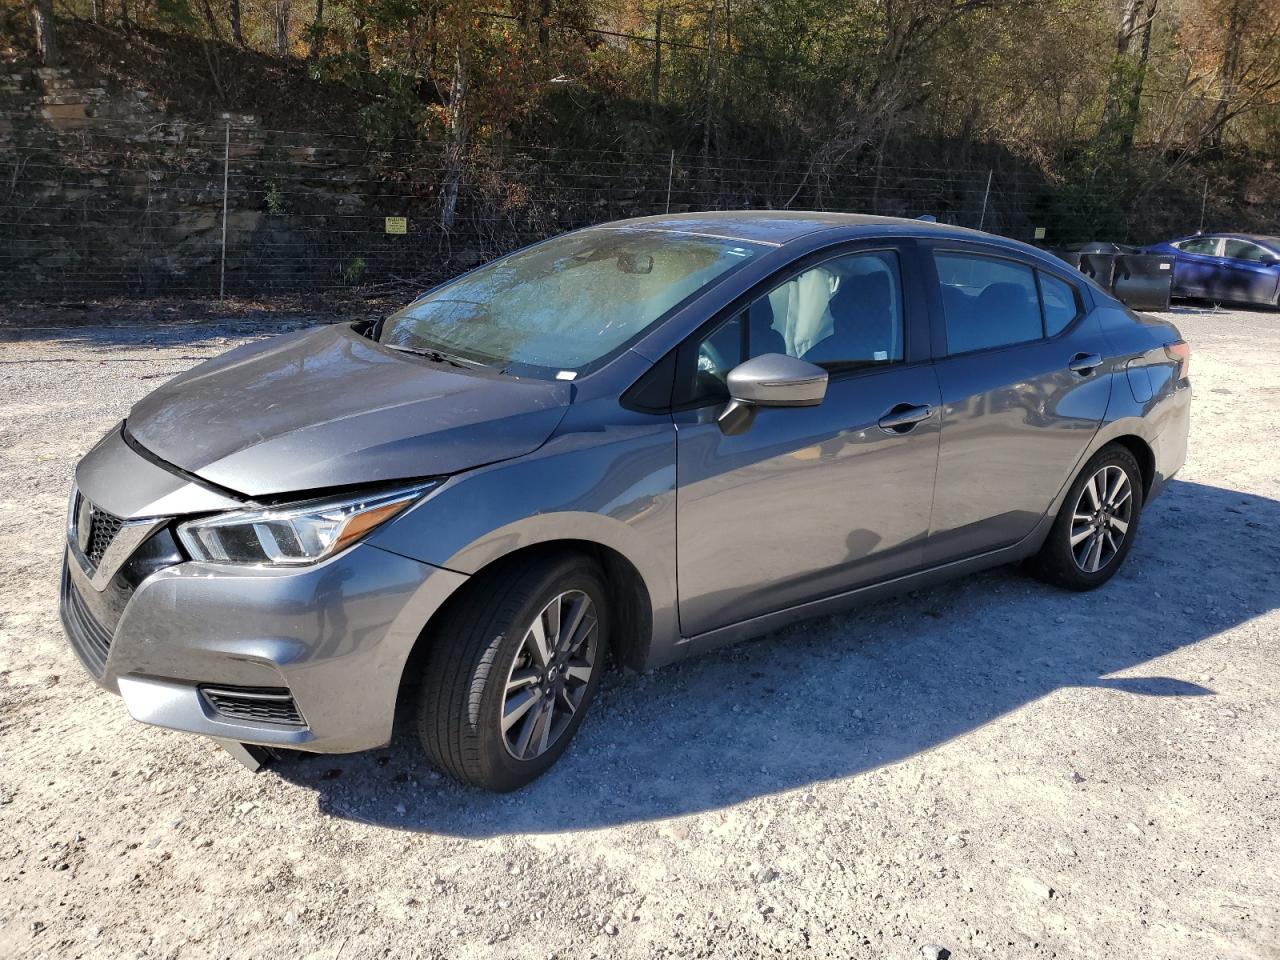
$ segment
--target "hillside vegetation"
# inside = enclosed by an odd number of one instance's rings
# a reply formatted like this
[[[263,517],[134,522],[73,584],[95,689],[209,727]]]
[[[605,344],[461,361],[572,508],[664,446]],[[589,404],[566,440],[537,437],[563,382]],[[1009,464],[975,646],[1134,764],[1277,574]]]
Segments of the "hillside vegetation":
[[[1139,243],[1201,227],[1280,232],[1280,5],[1236,0],[849,0],[835,5],[808,0],[450,0],[167,0],[5,0],[4,53],[11,71],[50,65],[114,97],[146,95],[173,119],[212,127],[230,113],[277,137],[305,134],[311,147],[329,137],[360,183],[395,184],[403,204],[368,209],[381,215],[411,204],[415,231],[430,227],[440,250],[485,255],[541,233],[611,216],[728,206],[848,209],[949,220],[1031,239],[1040,227],[1048,244],[1103,238]],[[285,211],[279,181],[264,175],[254,186],[261,213]],[[329,272],[352,277],[351,258]],[[77,149],[63,136],[57,150]]]

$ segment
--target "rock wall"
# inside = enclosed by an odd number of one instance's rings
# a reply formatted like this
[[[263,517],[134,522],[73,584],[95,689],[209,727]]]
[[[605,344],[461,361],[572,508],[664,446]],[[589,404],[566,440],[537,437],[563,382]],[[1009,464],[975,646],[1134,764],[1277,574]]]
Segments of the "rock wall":
[[[0,73],[0,276],[5,296],[77,296],[115,294],[217,294],[223,281],[224,229],[226,290],[244,295],[367,283],[396,276],[417,277],[442,258],[457,258],[457,238],[438,229],[430,156],[372,155],[361,138],[266,130],[253,115],[233,114],[196,122],[175,117],[146,90],[110,91],[70,69],[39,69]],[[387,232],[386,216],[407,217],[405,234]],[[475,259],[475,251],[464,249],[460,256]]]

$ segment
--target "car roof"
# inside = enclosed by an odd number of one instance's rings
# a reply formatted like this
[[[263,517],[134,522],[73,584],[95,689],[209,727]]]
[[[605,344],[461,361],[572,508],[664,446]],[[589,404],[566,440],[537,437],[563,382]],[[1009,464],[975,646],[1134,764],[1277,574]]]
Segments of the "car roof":
[[[779,246],[818,233],[841,233],[848,237],[885,235],[979,240],[1042,253],[1027,244],[966,228],[926,221],[864,214],[810,211],[744,210],[666,214],[616,221],[599,225],[605,229],[643,229],[706,236]]]

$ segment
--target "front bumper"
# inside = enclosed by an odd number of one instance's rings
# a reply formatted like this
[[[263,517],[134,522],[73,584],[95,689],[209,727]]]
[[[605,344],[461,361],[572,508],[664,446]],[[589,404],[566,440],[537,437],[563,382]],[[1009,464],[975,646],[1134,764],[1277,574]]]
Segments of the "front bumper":
[[[94,619],[84,598],[93,588],[69,549],[65,560],[61,610],[65,629],[82,660],[102,686],[121,695],[133,718],[158,726],[235,741],[319,752],[351,752],[383,745],[390,739],[398,689],[406,658],[430,617],[466,577],[361,543],[327,562],[303,569],[236,569],[190,561],[166,567],[139,583],[113,631]],[[288,691],[302,721],[300,725],[231,718],[217,711],[202,688]],[[101,669],[95,669],[94,652],[100,657]]]
[[[170,530],[172,521],[149,519],[240,505],[158,465],[130,447],[118,429],[103,439],[77,467],[78,494],[72,495],[59,610],[70,644],[99,685],[122,696],[131,715],[143,722],[227,740],[320,752],[347,752],[377,747],[390,739],[399,685],[407,657],[428,620],[467,577],[363,543],[314,566],[290,568],[240,568],[186,560]],[[91,512],[83,509],[82,497],[109,515],[116,532],[107,547],[80,533]]]

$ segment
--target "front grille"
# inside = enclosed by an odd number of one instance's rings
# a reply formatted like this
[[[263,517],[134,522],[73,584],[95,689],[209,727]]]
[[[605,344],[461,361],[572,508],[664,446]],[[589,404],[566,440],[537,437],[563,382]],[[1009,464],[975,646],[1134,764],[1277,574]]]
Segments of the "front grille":
[[[103,557],[123,525],[123,520],[89,503],[88,509],[89,530],[85,555],[95,569],[100,565]]]
[[[291,726],[305,726],[304,721],[289,691],[284,688],[228,687],[206,687],[200,687],[200,691],[214,712],[225,718],[252,722]]]
[[[100,678],[104,675],[112,637],[111,633],[92,615],[71,578],[69,571],[63,569],[60,610],[65,628],[72,647],[81,660],[94,676]]]

